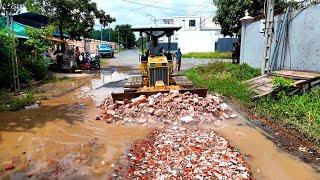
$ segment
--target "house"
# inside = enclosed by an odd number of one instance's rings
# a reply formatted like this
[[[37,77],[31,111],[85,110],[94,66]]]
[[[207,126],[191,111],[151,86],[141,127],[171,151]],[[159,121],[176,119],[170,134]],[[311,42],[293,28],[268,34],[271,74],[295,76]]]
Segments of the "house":
[[[172,36],[171,40],[172,44],[177,43],[178,45],[184,53],[193,52],[202,52],[215,51],[215,44],[218,38],[224,37],[221,35],[221,29],[220,25],[212,20],[214,18],[211,16],[207,17],[199,16],[178,16],[174,17],[168,18],[163,18],[162,21],[165,24],[170,24],[175,25],[183,27]],[[169,40],[165,37],[159,40],[159,43],[165,43]]]

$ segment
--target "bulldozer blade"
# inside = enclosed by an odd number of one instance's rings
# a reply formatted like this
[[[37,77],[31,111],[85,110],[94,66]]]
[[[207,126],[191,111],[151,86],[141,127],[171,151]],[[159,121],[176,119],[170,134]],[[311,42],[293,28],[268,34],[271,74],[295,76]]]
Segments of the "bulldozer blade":
[[[148,96],[147,97],[160,92],[161,93],[168,93],[171,91],[167,90],[169,91],[161,91],[143,92],[131,92],[117,93],[113,93],[111,94],[114,102],[117,101],[122,101],[126,99],[130,100],[134,98],[136,98],[142,95]],[[207,93],[207,89],[203,88],[194,88],[190,89],[182,89],[178,91],[182,94],[188,92],[192,93],[193,94],[198,94],[198,96],[202,97],[206,97]]]

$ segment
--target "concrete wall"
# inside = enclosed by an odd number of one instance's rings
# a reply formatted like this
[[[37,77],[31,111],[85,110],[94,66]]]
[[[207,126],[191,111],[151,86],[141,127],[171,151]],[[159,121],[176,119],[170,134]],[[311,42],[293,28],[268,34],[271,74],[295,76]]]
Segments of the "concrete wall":
[[[178,45],[183,53],[194,52],[204,52],[215,51],[215,43],[219,37],[220,36],[216,36],[217,31],[179,31],[178,38]]]
[[[288,69],[320,72],[320,5],[312,5],[305,9],[298,10],[290,13],[290,21],[288,33],[288,39],[283,43],[281,43],[279,55],[277,61],[279,62],[283,61],[279,65],[281,69]],[[247,63],[252,66],[261,69],[264,56],[264,40],[265,42],[264,34],[259,32],[260,30],[260,21],[245,25],[244,25],[242,30],[241,51],[241,63]],[[275,16],[275,32],[277,32],[283,15]],[[276,38],[274,35],[273,41],[272,54],[274,53],[275,40]]]

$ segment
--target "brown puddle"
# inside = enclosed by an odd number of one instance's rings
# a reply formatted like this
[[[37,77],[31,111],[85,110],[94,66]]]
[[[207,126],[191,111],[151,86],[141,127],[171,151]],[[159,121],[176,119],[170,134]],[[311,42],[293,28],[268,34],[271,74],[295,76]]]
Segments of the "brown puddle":
[[[306,179],[319,179],[319,175],[312,167],[287,153],[280,150],[276,145],[276,144],[269,140],[267,138],[260,130],[251,126],[245,118],[238,114],[237,120],[227,121],[223,122],[221,127],[207,126],[207,128],[212,128],[219,134],[229,140],[232,145],[241,151],[247,158],[252,171],[253,175],[256,179],[267,179],[273,180],[277,179],[281,180]]]
[[[107,87],[105,90],[100,89],[98,92],[91,91],[91,84],[76,91],[51,100],[42,101],[41,108],[32,110],[24,110],[17,112],[10,112],[0,113],[0,176],[15,178],[25,178],[28,174],[38,178],[49,176],[101,176],[106,175],[111,169],[111,165],[116,162],[129,146],[132,141],[143,137],[148,133],[150,129],[134,125],[130,126],[110,125],[103,121],[96,121],[95,118],[99,111],[95,106],[94,95],[101,93],[105,95],[109,92]],[[3,163],[11,160],[15,168],[11,171],[7,171],[3,170]]]
[[[98,121],[94,120],[99,111],[95,106],[102,102],[105,96],[114,91],[122,91],[121,84],[117,84],[129,76],[126,71],[111,74],[107,71],[93,77],[90,84],[76,91],[51,100],[43,101],[40,109],[29,110],[25,111],[0,113],[0,168],[5,161],[12,161],[15,167],[12,171],[5,171],[0,169],[0,175],[5,177],[18,178],[25,178],[28,174],[34,177],[40,177],[57,176],[61,177],[70,176],[105,176],[112,170],[111,166],[119,159],[129,146],[131,142],[144,137],[151,129],[144,127],[132,125],[118,125],[114,124],[110,125],[102,121]],[[265,137],[260,131],[247,125],[247,121],[241,116],[237,121],[223,121],[221,128],[214,127],[216,131],[227,139],[244,154],[249,156],[249,163],[253,172],[254,177],[258,179],[317,179],[318,176],[310,166],[285,153],[278,149],[276,145]],[[105,84],[113,83],[111,88]]]

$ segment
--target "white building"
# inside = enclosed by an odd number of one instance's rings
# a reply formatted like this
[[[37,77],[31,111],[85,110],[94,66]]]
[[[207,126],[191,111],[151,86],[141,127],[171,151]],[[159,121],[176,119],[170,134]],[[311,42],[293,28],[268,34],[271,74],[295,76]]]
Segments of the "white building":
[[[221,29],[220,25],[212,20],[212,16],[208,17],[196,16],[176,16],[178,17],[167,18],[163,18],[162,20],[164,24],[170,24],[177,25],[183,28],[177,32],[172,37],[171,42],[177,42],[183,53],[194,52],[204,52],[215,51],[215,43],[219,38],[223,37],[221,34]],[[160,42],[167,42],[167,38],[165,37],[160,39]]]

